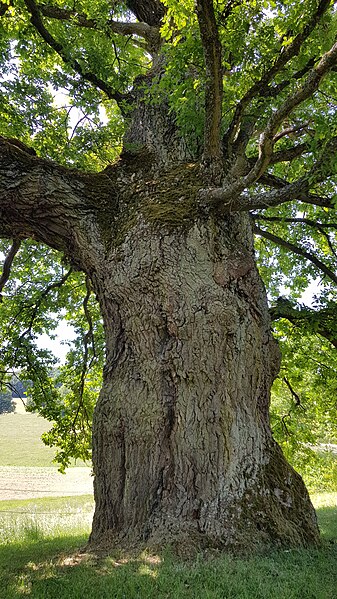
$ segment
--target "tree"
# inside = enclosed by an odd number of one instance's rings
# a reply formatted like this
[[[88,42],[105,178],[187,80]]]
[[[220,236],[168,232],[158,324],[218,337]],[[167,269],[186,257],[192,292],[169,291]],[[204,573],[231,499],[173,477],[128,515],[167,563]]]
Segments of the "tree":
[[[317,331],[304,330],[297,325],[284,319],[279,322],[276,333],[279,340],[282,354],[282,363],[280,372],[273,386],[271,408],[271,423],[273,434],[293,466],[300,471],[311,491],[335,490],[337,481],[337,462],[334,454],[330,451],[336,442],[336,364],[337,354],[326,339],[321,339]],[[294,310],[295,314],[309,313],[312,318],[312,311],[303,308],[299,310]]]
[[[12,412],[14,411],[14,407],[12,401],[12,395],[10,391],[9,390],[5,390],[0,392],[0,414],[5,413]]]
[[[329,0],[294,2],[185,0],[107,1],[47,4],[26,1],[0,5],[3,18],[2,59],[6,76],[3,82],[2,121],[0,195],[1,237],[13,240],[2,283],[7,283],[13,260],[23,239],[34,239],[62,253],[55,266],[60,275],[31,302],[30,311],[20,306],[28,335],[17,335],[17,358],[28,365],[29,377],[35,383],[45,379],[31,355],[33,322],[43,304],[49,313],[60,288],[71,279],[63,264],[85,274],[87,289],[82,306],[89,327],[83,335],[84,361],[75,365],[74,388],[81,400],[71,425],[77,435],[77,415],[85,412],[85,391],[91,357],[94,322],[89,307],[92,290],[98,299],[104,327],[106,353],[102,387],[93,418],[93,461],[96,505],[91,543],[154,543],[187,541],[235,549],[267,545],[307,545],[319,542],[315,514],[303,481],[287,462],[271,434],[269,418],[270,387],[280,368],[280,352],[272,335],[266,293],[255,262],[253,235],[293,252],[305,263],[301,282],[318,269],[333,285],[337,279],[332,265],[335,255],[324,254],[322,239],[332,247],[333,235],[325,235],[334,207],[337,138],[332,107],[337,57],[335,4]],[[292,241],[296,218],[312,220],[312,242],[306,231]],[[36,400],[42,410],[49,401],[56,413],[58,399],[44,390]],[[69,96],[67,109],[53,104],[53,93],[60,89]],[[68,119],[75,106],[81,110],[76,124]],[[309,246],[319,238],[317,257]],[[279,219],[273,229],[268,218]]]

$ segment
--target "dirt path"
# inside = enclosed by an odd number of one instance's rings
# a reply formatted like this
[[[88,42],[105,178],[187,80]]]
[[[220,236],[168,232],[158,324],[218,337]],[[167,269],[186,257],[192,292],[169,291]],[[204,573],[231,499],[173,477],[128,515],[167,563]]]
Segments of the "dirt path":
[[[65,475],[59,473],[56,468],[40,467],[28,467],[4,466],[0,468],[0,500],[26,499],[51,496],[66,496],[75,495],[92,494],[93,490],[93,479],[91,475],[91,469],[86,467],[79,467],[69,468]]]

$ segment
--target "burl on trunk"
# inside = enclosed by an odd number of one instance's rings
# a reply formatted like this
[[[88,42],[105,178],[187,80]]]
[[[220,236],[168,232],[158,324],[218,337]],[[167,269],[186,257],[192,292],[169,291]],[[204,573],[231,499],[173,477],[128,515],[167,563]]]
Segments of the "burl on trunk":
[[[186,542],[235,549],[274,545],[304,545],[318,542],[318,531],[315,514],[305,487],[300,477],[288,464],[272,438],[268,414],[271,384],[279,369],[279,350],[271,335],[265,290],[256,269],[249,215],[236,213],[214,221],[211,216],[180,227],[152,224],[139,217],[120,245],[112,251],[104,279],[98,289],[108,340],[104,384],[94,417],[93,452],[96,509],[90,543],[158,544]]]

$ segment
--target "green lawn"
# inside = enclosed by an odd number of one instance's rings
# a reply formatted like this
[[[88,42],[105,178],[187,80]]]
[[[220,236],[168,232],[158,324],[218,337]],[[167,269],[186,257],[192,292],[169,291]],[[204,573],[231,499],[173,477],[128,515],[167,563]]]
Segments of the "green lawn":
[[[160,555],[141,554],[134,556],[115,554],[107,558],[98,559],[77,550],[85,544],[89,530],[92,507],[92,497],[86,497],[0,502],[0,510],[15,511],[21,514],[2,513],[2,547],[0,544],[0,599],[17,599],[27,597],[34,599],[337,599],[337,493],[314,496],[323,535],[323,544],[320,549],[306,550],[291,550],[274,552],[267,557],[241,559],[225,556],[205,560],[200,557],[192,562],[177,560],[165,551]]]
[[[205,560],[201,557],[191,562],[184,562],[175,558],[166,551],[159,555],[142,554],[129,556],[116,553],[108,558],[99,559],[78,551],[86,543],[90,530],[93,506],[93,496],[48,498],[19,501],[0,501],[0,599],[21,599],[25,597],[33,599],[337,599],[337,493],[322,493],[313,497],[317,510],[323,541],[321,549],[277,551],[266,557],[241,559],[225,556]],[[52,466],[53,451],[43,445],[38,436],[50,425],[35,414],[0,415],[0,466]]]
[[[36,414],[30,413],[11,413],[7,414],[0,414],[0,466],[58,467],[53,461],[55,454],[55,449],[47,447],[41,440],[41,435],[52,427],[51,423]],[[85,466],[84,462],[78,460],[71,465]]]
[[[41,439],[41,434],[51,428],[51,424],[36,414],[27,413],[23,414],[10,413],[10,414],[0,414],[0,466],[36,466],[40,467],[55,466],[52,461],[56,451],[44,445]]]

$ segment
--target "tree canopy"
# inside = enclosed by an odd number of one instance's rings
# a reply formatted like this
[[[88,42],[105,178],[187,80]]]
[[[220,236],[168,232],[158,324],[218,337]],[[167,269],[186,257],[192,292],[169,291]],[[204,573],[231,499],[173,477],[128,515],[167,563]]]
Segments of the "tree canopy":
[[[269,294],[273,326],[283,345],[286,371],[282,373],[277,394],[288,393],[295,404],[302,388],[308,399],[305,409],[322,423],[322,414],[333,413],[336,365],[336,284],[337,82],[336,3],[330,0],[279,1],[271,0],[162,0],[135,1],[93,0],[42,2],[31,0],[7,0],[0,3],[0,61],[1,65],[0,102],[1,163],[0,192],[3,196],[9,188],[7,153],[9,148],[16,160],[36,164],[37,157],[86,172],[103,172],[122,153],[141,151],[131,139],[122,140],[138,95],[142,93],[142,101],[153,107],[164,104],[184,143],[184,161],[200,167],[200,180],[194,201],[205,210],[211,209],[220,213],[249,212],[253,224],[260,270]],[[46,440],[60,448],[58,458],[64,466],[71,455],[87,458],[90,454],[89,434],[92,412],[100,382],[104,351],[103,330],[89,280],[64,255],[24,238],[33,236],[8,225],[9,206],[0,206],[2,251],[7,256],[0,285],[2,300],[0,308],[1,370],[5,381],[18,367],[33,384],[33,407],[56,424]],[[36,347],[36,337],[45,330],[52,333],[60,316],[72,320],[78,335],[65,366],[60,367],[58,389],[49,376],[55,358]],[[319,282],[314,308],[305,307],[301,296],[314,279]],[[279,416],[283,433],[288,431],[286,413]]]

